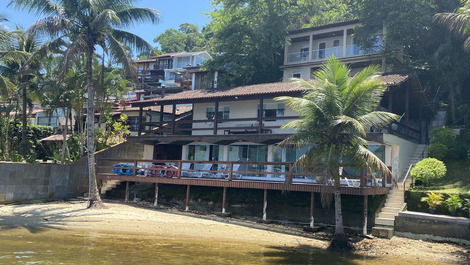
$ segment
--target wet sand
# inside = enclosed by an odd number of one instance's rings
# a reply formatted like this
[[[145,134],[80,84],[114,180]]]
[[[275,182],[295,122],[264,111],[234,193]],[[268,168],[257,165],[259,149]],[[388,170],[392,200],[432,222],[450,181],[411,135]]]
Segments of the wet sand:
[[[327,241],[261,230],[204,219],[186,216],[148,209],[144,209],[128,205],[115,203],[106,203],[106,209],[85,209],[85,202],[76,201],[74,202],[60,202],[26,205],[12,205],[0,206],[0,231],[20,229],[25,229],[34,234],[53,229],[77,231],[94,231],[119,235],[131,234],[148,237],[158,237],[184,239],[191,241],[218,242],[244,244],[255,244],[261,246],[270,246],[289,247],[308,246],[324,250],[328,245]],[[357,249],[356,254],[374,257],[405,258],[415,264],[425,264],[431,262],[437,262],[468,264],[469,260],[469,247],[452,244],[427,242],[395,237],[391,240],[379,239],[365,239],[356,244]]]

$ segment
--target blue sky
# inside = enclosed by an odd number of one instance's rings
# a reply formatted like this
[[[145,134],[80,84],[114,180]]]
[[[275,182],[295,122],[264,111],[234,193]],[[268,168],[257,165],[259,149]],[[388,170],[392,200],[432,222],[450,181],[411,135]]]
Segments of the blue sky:
[[[160,12],[160,23],[156,24],[140,24],[138,27],[130,28],[128,30],[144,38],[153,45],[153,39],[159,34],[170,28],[176,28],[183,23],[192,23],[197,25],[201,28],[208,23],[210,19],[205,13],[212,11],[211,0],[141,0],[136,1],[136,5],[142,7],[148,7],[156,9]],[[33,22],[39,18],[35,15],[23,11],[10,8],[6,8],[10,0],[0,0],[0,13],[8,18],[11,22],[5,24],[11,29],[13,29],[16,23],[24,28],[29,27]]]

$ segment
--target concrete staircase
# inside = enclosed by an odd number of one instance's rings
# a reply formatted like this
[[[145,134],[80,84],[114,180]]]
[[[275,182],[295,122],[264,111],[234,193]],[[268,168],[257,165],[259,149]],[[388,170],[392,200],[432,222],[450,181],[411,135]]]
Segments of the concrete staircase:
[[[394,227],[395,217],[402,211],[407,207],[404,201],[406,187],[410,187],[409,186],[411,179],[408,175],[411,168],[418,162],[427,156],[426,145],[419,145],[410,160],[406,173],[402,174],[402,176],[389,192],[386,199],[384,206],[381,210],[377,216],[375,220],[375,225],[372,230],[372,233],[374,236],[386,238],[392,238],[394,234]],[[405,185],[402,184],[405,182]]]
[[[116,180],[108,180],[104,182],[103,183],[100,190],[100,194],[103,195],[108,191],[112,190],[113,189],[118,186],[121,182],[122,181]]]

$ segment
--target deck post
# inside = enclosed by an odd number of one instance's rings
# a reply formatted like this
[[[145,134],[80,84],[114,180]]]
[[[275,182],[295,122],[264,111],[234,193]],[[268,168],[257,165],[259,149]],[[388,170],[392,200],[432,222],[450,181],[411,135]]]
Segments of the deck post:
[[[179,161],[178,164],[178,168],[177,177],[180,178],[181,178],[182,174],[182,165],[183,165],[182,161]]]
[[[163,129],[164,113],[164,105],[160,105],[160,117],[159,124],[158,129],[159,127],[160,133]]]
[[[367,235],[367,227],[368,209],[368,196],[366,195],[364,196],[363,209],[363,235]]]
[[[311,192],[310,201],[310,228],[313,228],[314,226],[314,192]]]
[[[159,188],[159,184],[157,183],[155,183],[155,192],[154,203],[154,207],[158,207],[158,200]]]
[[[259,123],[258,130],[261,135],[263,132],[263,123],[264,107],[264,99],[262,98],[260,98],[259,103],[260,107],[259,105],[258,121]]]
[[[129,197],[129,183],[130,182],[126,181],[125,196],[125,201],[127,204]]]
[[[139,121],[138,136],[141,136],[143,129],[143,107],[139,107]]]
[[[264,189],[263,207],[263,221],[267,221],[267,204],[268,190],[266,189]]]
[[[214,120],[213,135],[217,135],[218,133],[218,121],[219,105],[219,101],[217,101],[215,102],[214,111],[215,111]]]
[[[233,169],[234,163],[232,162],[228,165],[230,166],[228,178],[229,181],[232,180],[233,176]]]
[[[190,191],[190,187],[192,186],[188,185],[187,184],[186,194],[185,207],[185,211],[189,211],[189,207]]]
[[[173,104],[172,109],[172,134],[175,134],[176,128],[176,104]]]
[[[222,206],[222,214],[225,214],[226,212],[226,201],[227,187],[223,187],[223,191]]]

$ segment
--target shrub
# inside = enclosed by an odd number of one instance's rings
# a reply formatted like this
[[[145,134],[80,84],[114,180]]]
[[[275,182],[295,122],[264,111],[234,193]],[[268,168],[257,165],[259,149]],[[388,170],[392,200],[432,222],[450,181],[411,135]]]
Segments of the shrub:
[[[428,150],[429,156],[440,160],[444,160],[447,156],[449,149],[446,145],[438,143],[433,143],[435,144],[431,144],[428,146]]]
[[[415,167],[411,171],[411,175],[415,180],[420,181],[426,185],[427,185],[433,180],[440,179],[446,175],[447,171],[445,164],[441,161],[437,159],[433,158],[426,158],[417,163]]]
[[[429,208],[432,210],[434,210],[442,204],[443,200],[443,195],[438,193],[431,192],[430,194],[429,192],[427,197],[425,197],[421,198],[421,201],[427,203]]]
[[[449,196],[444,202],[444,204],[447,208],[451,214],[455,214],[458,209],[462,207],[462,199],[457,195],[449,195]]]
[[[456,137],[452,129],[446,128],[437,128],[432,131],[431,136],[431,144],[442,144],[448,147],[448,148],[452,148],[454,145]]]

